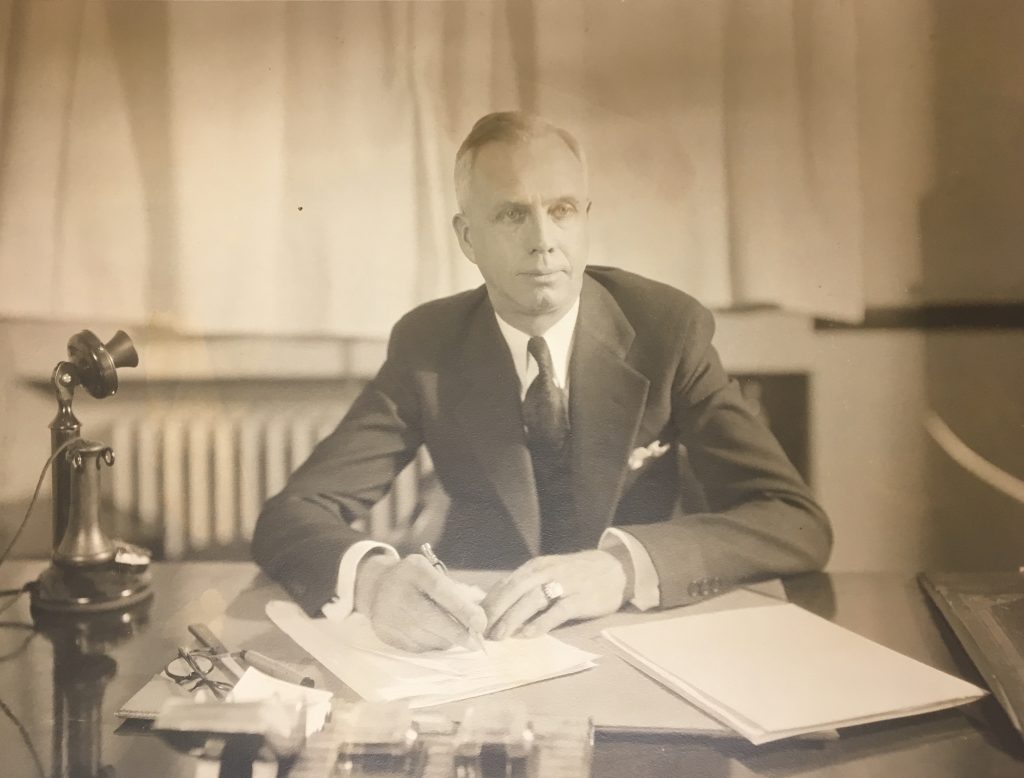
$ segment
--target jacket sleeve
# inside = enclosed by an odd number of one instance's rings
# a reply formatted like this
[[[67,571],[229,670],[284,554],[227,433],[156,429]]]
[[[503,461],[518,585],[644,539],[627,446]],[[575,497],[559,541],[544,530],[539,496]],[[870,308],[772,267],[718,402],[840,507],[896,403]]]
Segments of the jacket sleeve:
[[[728,378],[711,343],[714,327],[712,315],[701,306],[685,328],[682,352],[672,389],[672,421],[706,497],[708,512],[677,516],[664,522],[623,526],[644,544],[658,573],[661,607],[680,605],[712,595],[744,581],[822,569],[831,551],[832,533],[829,520],[769,430],[752,413],[734,381]]]
[[[392,333],[385,362],[376,376],[363,389],[336,429],[316,447],[308,459],[292,474],[283,490],[266,503],[257,521],[252,542],[252,556],[268,575],[280,582],[308,614],[315,614],[334,596],[341,556],[352,544],[367,537],[350,526],[353,521],[367,514],[374,504],[386,494],[394,479],[414,456],[422,441],[418,419],[417,405],[400,321]]]

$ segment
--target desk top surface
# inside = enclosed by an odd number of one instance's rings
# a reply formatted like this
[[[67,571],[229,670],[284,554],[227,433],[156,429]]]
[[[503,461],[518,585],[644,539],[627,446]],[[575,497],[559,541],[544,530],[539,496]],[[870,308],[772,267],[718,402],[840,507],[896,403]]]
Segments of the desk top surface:
[[[184,563],[153,565],[154,597],[144,622],[123,629],[120,636],[99,641],[66,632],[58,636],[33,631],[26,595],[0,616],[0,703],[7,707],[0,722],[5,776],[55,775],[194,776],[195,760],[176,752],[159,737],[117,718],[114,712],[172,656],[178,644],[192,644],[186,625],[203,620],[231,642],[298,662],[300,650],[266,621],[262,608],[268,599],[282,596],[281,590],[246,563]],[[802,776],[834,775],[1024,776],[1024,744],[992,697],[959,709],[850,729],[833,741],[788,741],[756,747],[738,739],[662,734],[598,733],[593,776]],[[872,574],[802,575],[785,583],[790,601],[898,651],[983,686],[983,682],[912,576]],[[0,588],[9,588],[34,578],[44,567],[43,563],[7,562],[0,572]],[[310,659],[307,667],[327,689],[338,683]],[[634,682],[639,686],[652,683],[638,673]],[[29,742],[24,741],[13,719],[20,721]]]

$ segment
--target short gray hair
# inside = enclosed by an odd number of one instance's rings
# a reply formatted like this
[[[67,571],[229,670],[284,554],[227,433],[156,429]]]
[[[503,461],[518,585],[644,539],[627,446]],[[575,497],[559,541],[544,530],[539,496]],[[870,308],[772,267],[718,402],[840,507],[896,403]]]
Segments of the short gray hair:
[[[468,195],[468,188],[477,151],[483,146],[492,142],[519,143],[553,134],[562,139],[571,152],[581,164],[586,177],[587,165],[583,150],[576,138],[567,130],[557,126],[537,115],[516,111],[489,113],[477,121],[461,145],[455,157],[454,178],[456,197],[460,210],[464,210]]]

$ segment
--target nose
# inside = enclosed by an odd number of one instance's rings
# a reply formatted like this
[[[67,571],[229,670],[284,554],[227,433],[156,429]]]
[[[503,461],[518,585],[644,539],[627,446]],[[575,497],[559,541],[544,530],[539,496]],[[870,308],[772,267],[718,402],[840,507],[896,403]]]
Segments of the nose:
[[[531,214],[530,222],[531,228],[529,236],[531,254],[548,254],[554,252],[555,246],[553,232],[554,226],[546,211],[541,210]]]

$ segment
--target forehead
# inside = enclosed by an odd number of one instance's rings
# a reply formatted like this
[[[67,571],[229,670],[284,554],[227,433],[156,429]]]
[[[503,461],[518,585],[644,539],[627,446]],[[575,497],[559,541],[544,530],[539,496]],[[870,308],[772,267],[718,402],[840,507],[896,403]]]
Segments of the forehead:
[[[540,197],[544,199],[572,196],[582,199],[586,194],[586,174],[583,166],[559,135],[550,134],[517,142],[493,141],[478,149],[472,169],[471,190],[474,197],[485,201],[506,200],[524,200]]]

